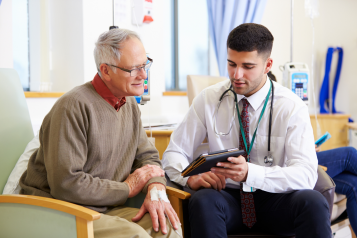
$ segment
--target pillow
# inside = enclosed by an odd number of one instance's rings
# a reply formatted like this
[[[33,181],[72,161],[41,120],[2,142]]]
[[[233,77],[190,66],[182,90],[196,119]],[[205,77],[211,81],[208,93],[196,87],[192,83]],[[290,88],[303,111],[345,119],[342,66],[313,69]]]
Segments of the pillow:
[[[19,194],[21,187],[19,186],[19,182],[20,178],[27,168],[28,163],[29,159],[34,152],[39,148],[40,144],[39,140],[39,136],[37,133],[37,136],[32,139],[28,144],[26,147],[24,152],[20,157],[10,175],[7,182],[4,187],[3,194]]]

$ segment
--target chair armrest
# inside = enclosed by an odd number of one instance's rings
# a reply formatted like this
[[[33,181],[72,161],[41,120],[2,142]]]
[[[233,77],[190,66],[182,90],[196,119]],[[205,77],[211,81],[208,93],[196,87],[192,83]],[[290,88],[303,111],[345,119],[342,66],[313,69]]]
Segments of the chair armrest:
[[[189,199],[191,196],[191,194],[187,192],[183,191],[179,189],[173,188],[169,186],[167,186],[166,189],[166,193],[170,196],[171,196],[184,200]]]
[[[52,209],[67,213],[83,219],[89,221],[96,220],[100,218],[101,214],[97,212],[79,205],[78,205],[60,200],[50,198],[28,195],[0,195],[0,203],[15,203],[31,205],[43,207]]]
[[[318,171],[317,169],[318,177],[318,178],[314,188],[314,190],[319,191],[326,199],[329,205],[330,214],[330,218],[332,214],[333,203],[335,190],[335,183],[323,169],[321,166],[318,166]]]

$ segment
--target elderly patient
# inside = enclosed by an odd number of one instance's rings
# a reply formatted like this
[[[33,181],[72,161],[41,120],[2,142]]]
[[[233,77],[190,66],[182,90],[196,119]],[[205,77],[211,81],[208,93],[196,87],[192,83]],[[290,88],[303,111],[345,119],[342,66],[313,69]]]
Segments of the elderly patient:
[[[146,70],[150,68],[152,60],[147,58],[145,50],[137,34],[131,31],[123,29],[114,29],[100,35],[96,44],[94,55],[98,73],[93,80],[75,88],[64,95],[59,99],[44,119],[40,131],[40,147],[32,155],[29,161],[27,170],[20,178],[21,194],[33,195],[54,198],[82,205],[102,213],[101,219],[94,221],[94,237],[174,237],[178,236],[171,228],[165,218],[164,209],[172,223],[173,227],[181,232],[179,225],[179,220],[170,203],[162,201],[163,206],[156,200],[152,201],[148,192],[140,210],[122,206],[128,198],[135,197],[141,190],[145,193],[151,189],[164,190],[166,182],[157,151],[153,145],[149,142],[141,124],[140,111],[133,96],[143,94],[143,81],[147,78]]]

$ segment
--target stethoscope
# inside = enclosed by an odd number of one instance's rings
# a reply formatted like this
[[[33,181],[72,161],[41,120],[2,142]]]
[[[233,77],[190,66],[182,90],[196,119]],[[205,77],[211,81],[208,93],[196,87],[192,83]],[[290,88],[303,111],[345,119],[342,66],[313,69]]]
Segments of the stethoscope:
[[[215,111],[213,120],[214,126],[214,131],[216,135],[220,136],[224,136],[229,135],[232,129],[234,120],[235,118],[235,112],[237,109],[239,122],[241,120],[240,117],[238,107],[238,103],[237,96],[233,89],[232,85],[231,84],[230,88],[224,91],[220,98]],[[218,113],[218,111],[223,99],[228,96],[228,92],[232,92],[234,96],[234,99],[236,110],[233,106],[233,115],[228,132],[226,133],[221,132],[217,132],[216,123],[216,117]],[[268,155],[264,157],[264,163],[270,166],[272,165],[274,160],[271,153],[270,148],[271,129],[271,125],[273,110],[274,90],[274,86],[271,80],[269,78],[271,85],[270,89],[266,97],[266,100],[262,111],[259,119],[258,124],[259,125],[260,120],[265,110],[266,104],[269,98],[270,92],[272,97],[271,100],[271,104],[269,120],[268,142]],[[251,145],[252,144],[253,144],[258,126],[257,126],[256,130],[253,136]],[[244,140],[244,144],[245,143],[245,139],[243,136]],[[251,148],[249,148],[249,150],[248,155],[249,153]]]

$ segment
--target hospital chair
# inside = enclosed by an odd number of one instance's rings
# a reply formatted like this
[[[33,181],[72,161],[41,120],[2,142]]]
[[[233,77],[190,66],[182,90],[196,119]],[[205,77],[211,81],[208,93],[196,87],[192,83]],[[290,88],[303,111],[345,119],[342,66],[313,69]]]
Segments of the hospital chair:
[[[30,237],[43,238],[47,237],[72,238],[93,238],[93,221],[100,218],[100,213],[78,205],[63,201],[49,198],[25,195],[0,195],[0,237]],[[19,158],[28,143],[34,136],[26,101],[24,94],[17,72],[13,69],[0,69],[0,174],[0,191],[2,192],[10,174]],[[167,193],[171,203],[181,219],[183,219],[182,210],[178,209],[181,204],[181,199],[187,199],[191,195],[182,191],[167,187]],[[133,199],[129,199],[125,205],[138,208],[141,206],[145,195],[141,194]]]
[[[314,189],[320,192],[325,197],[328,202],[330,210],[331,225],[332,233],[334,233],[340,229],[344,227],[349,225],[349,220],[345,217],[339,217],[346,209],[346,197],[335,193],[335,185],[332,179],[325,173],[324,168],[319,166],[318,171],[318,180],[316,184]],[[193,100],[204,88],[228,79],[224,77],[201,76],[191,75],[187,75],[187,87],[189,102],[190,107]],[[188,213],[187,208],[188,201],[187,200],[182,203],[183,205],[184,222],[185,228],[185,237],[187,238],[190,236],[189,231]],[[277,236],[258,233],[253,233],[246,234],[229,235],[228,237],[251,237],[249,238],[258,237],[280,237],[282,236]],[[202,143],[194,153],[194,158],[201,154],[209,151],[208,143]],[[188,189],[176,184],[168,180],[168,186],[174,187],[193,193],[194,191]]]

